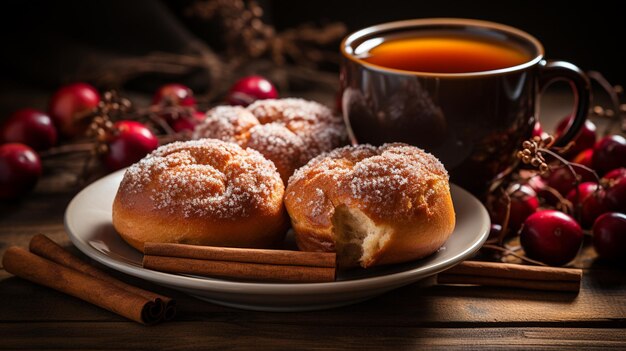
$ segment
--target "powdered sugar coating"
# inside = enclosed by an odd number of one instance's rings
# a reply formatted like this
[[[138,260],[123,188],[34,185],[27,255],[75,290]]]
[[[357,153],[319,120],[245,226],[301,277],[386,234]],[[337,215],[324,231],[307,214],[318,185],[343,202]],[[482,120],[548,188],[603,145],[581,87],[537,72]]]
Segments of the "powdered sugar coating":
[[[259,125],[257,118],[248,110],[240,106],[218,106],[208,111],[207,116],[201,124],[197,126],[194,133],[195,139],[207,137],[214,138],[226,141],[239,143],[241,146],[245,146],[245,142],[249,135],[248,131],[255,126]]]
[[[302,123],[312,124],[321,123],[332,123],[337,117],[326,107],[316,102],[306,100],[298,98],[287,98],[283,99],[279,99],[257,100],[246,108],[253,113],[262,124],[277,122],[284,124],[293,131],[299,129]]]
[[[275,123],[258,125],[250,129],[250,136],[246,146],[258,151],[270,160],[272,160],[281,174],[289,174],[293,173],[292,165],[304,164],[303,159],[306,152],[306,148],[301,138],[283,126]]]
[[[285,181],[295,170],[320,153],[330,150],[345,143],[346,139],[345,127],[340,117],[335,115],[326,107],[318,103],[295,98],[260,100],[245,108],[234,106],[223,106],[215,108],[207,112],[207,118],[196,130],[194,138],[214,138],[237,143],[243,147],[250,147],[259,151],[267,158],[274,162]]]
[[[251,216],[255,211],[264,211],[266,206],[270,206],[268,199],[282,192],[283,184],[274,164],[252,149],[243,149],[235,144],[213,139],[200,139],[186,142],[175,142],[160,147],[139,162],[128,168],[120,185],[119,193],[130,195],[144,193],[149,197],[153,210],[169,213],[182,213],[184,217],[193,217],[210,216],[221,219],[233,219]]]
[[[357,207],[372,217],[387,220],[399,219],[411,217],[418,211],[428,211],[430,198],[435,194],[435,185],[440,186],[443,180],[448,187],[448,174],[442,164],[433,156],[418,148],[404,144],[394,143],[376,147],[370,145],[348,146],[320,155],[298,170],[290,177],[286,192],[286,202],[289,208],[290,203],[300,207],[300,212],[308,213],[313,217],[341,204],[351,207]]]
[[[284,98],[286,99],[266,100],[260,100],[248,106],[248,109],[256,116],[260,123],[279,123],[284,125],[302,139],[307,148],[301,165],[303,165],[312,158],[324,152],[329,151],[343,144],[346,138],[346,133],[345,126],[339,116],[333,114],[327,107],[315,102],[297,98]]]

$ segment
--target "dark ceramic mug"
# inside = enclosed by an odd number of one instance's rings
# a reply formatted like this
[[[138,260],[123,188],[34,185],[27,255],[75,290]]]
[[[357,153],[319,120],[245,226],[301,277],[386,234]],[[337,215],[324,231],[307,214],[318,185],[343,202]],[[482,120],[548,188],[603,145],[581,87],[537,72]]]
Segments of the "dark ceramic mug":
[[[342,62],[340,78],[342,89],[342,109],[352,143],[369,143],[377,145],[387,142],[404,142],[421,147],[437,156],[450,172],[452,181],[478,195],[485,191],[490,181],[513,164],[516,152],[523,140],[530,137],[537,118],[538,97],[543,88],[552,82],[561,79],[570,82],[576,99],[575,117],[555,144],[563,146],[575,137],[584,123],[588,110],[590,94],[589,80],[579,68],[567,62],[544,60],[544,49],[539,41],[523,31],[496,23],[463,19],[419,19],[382,24],[362,29],[347,36],[341,44]],[[368,40],[416,31],[466,33],[487,37],[491,40],[501,40],[513,43],[527,52],[531,59],[519,65],[490,71],[459,73],[436,73],[407,71],[383,67],[371,64],[357,57],[356,49]]]

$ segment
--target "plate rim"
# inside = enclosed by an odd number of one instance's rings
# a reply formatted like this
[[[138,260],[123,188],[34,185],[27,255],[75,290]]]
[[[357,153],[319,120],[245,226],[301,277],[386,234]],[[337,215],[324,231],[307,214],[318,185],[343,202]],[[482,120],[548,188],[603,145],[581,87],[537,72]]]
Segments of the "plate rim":
[[[90,184],[73,197],[66,209],[64,216],[64,224],[67,234],[71,241],[81,252],[100,263],[114,270],[159,284],[171,287],[196,290],[210,290],[214,292],[226,293],[235,292],[240,293],[276,295],[287,293],[291,295],[306,295],[324,293],[343,293],[357,290],[370,289],[375,289],[406,284],[440,272],[461,262],[475,253],[487,239],[489,233],[490,221],[488,213],[483,204],[479,200],[466,190],[455,184],[450,183],[450,188],[479,205],[478,210],[483,220],[483,225],[469,246],[455,255],[445,260],[426,266],[421,266],[403,271],[378,276],[339,281],[316,283],[277,283],[243,282],[204,277],[195,277],[168,273],[150,270],[117,260],[92,247],[82,240],[73,231],[69,218],[78,202],[96,187],[112,178],[119,177],[126,169],[122,169],[99,179]]]

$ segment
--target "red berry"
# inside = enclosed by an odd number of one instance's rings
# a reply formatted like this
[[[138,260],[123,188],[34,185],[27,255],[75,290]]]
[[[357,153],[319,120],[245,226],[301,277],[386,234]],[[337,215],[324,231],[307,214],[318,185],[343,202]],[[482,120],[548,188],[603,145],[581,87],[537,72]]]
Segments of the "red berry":
[[[606,201],[608,206],[611,210],[626,213],[626,168],[623,167],[613,170],[604,175],[602,182],[608,186],[606,193]]]
[[[4,123],[0,129],[0,137],[1,141],[6,143],[10,142],[23,143],[37,150],[46,150],[55,144],[57,140],[57,132],[50,117],[43,112],[30,108],[26,108],[17,111]]]
[[[611,210],[619,212],[626,213],[626,178],[619,178],[617,181],[610,185],[606,192],[606,199],[607,205]]]
[[[160,87],[153,97],[153,104],[157,105],[159,104],[165,107],[174,107],[178,106],[188,108],[193,113],[195,113],[194,109],[196,102],[191,89],[181,84],[173,83]],[[190,131],[194,130],[197,123],[193,116],[188,116],[187,111],[182,113],[164,112],[159,115],[175,132]]]
[[[581,152],[575,157],[573,158],[572,162],[585,166],[589,168],[592,168],[592,166],[593,148],[589,148]]]
[[[606,259],[616,261],[626,262],[626,214],[614,212],[610,212],[602,215],[595,222],[592,229],[593,235],[593,244],[599,256]]]
[[[576,182],[574,176],[570,171],[568,167],[563,166],[556,169],[549,174],[546,180],[547,185],[555,189],[561,194],[565,196],[576,186]],[[593,181],[596,179],[593,173],[577,165],[573,164],[572,167],[577,174],[580,178],[579,182],[584,182]]]
[[[567,199],[572,202],[575,208],[580,208],[581,224],[583,228],[591,228],[594,222],[600,215],[609,211],[609,207],[607,204],[606,195],[605,191],[594,182],[585,182],[578,185],[578,193],[576,189],[572,189],[567,196]]]
[[[184,85],[175,83],[171,83],[162,86],[158,89],[153,98],[153,104],[156,105],[165,102],[170,106],[184,106],[191,107],[196,105],[196,101],[193,95],[193,91],[188,87]]]
[[[195,130],[196,126],[203,121],[206,117],[206,112],[194,111],[192,116],[179,116],[178,118],[171,121],[172,122],[168,121],[175,132],[191,131]]]
[[[593,168],[602,175],[614,169],[622,167],[626,167],[626,139],[619,135],[612,135],[602,138],[594,147],[594,151],[592,160]]]
[[[257,100],[268,99],[274,99],[278,97],[278,93],[277,90],[271,82],[265,78],[260,76],[247,76],[236,82],[231,88],[228,95],[227,100],[229,104],[234,105],[246,106]]]
[[[561,199],[547,189],[547,185],[546,181],[543,177],[539,176],[534,176],[528,179],[527,185],[531,187],[536,193],[538,198],[542,199],[544,203],[555,206]]]
[[[107,142],[108,148],[107,152],[102,156],[104,163],[108,169],[115,170],[127,167],[138,161],[150,152],[158,147],[158,140],[152,132],[144,125],[135,121],[123,120],[114,123],[114,131]]]
[[[192,131],[195,129],[196,125],[190,118],[180,117],[170,122],[168,121],[173,130],[178,133],[180,132],[187,131]]]
[[[14,199],[28,192],[33,189],[41,175],[42,169],[41,163],[39,157],[33,149],[26,145],[18,143],[9,143],[0,145],[0,200]]]
[[[610,181],[618,181],[619,179],[626,178],[626,168],[622,167],[613,170],[605,174],[603,178]]]
[[[580,131],[577,135],[573,140],[575,143],[571,149],[567,152],[565,156],[569,158],[574,156],[578,154],[584,150],[593,147],[596,142],[596,127],[594,123],[587,119]],[[564,131],[569,124],[573,120],[573,116],[570,115],[561,120],[557,126],[556,133],[557,137],[563,134]]]
[[[206,112],[200,111],[194,111],[193,117],[198,123],[204,121],[206,118]]]
[[[75,83],[61,87],[55,92],[50,101],[48,112],[54,123],[58,131],[64,136],[69,137],[73,137],[85,131],[88,125],[87,121],[85,121],[85,117],[96,108],[100,101],[100,96],[97,90],[91,85],[84,83]]]
[[[543,138],[548,135],[543,131],[543,129],[541,123],[538,121],[536,121],[534,125],[532,133],[532,137],[539,136],[537,137]]]
[[[538,176],[533,176],[528,179],[527,185],[530,187],[537,193],[541,191],[545,188],[546,184],[546,183],[542,177]]]
[[[574,206],[581,204],[587,197],[591,195],[598,190],[598,184],[594,182],[585,182],[578,185],[578,192],[574,188],[568,193],[566,198],[571,201]]]
[[[525,251],[527,256],[550,265],[557,266],[563,265],[574,259],[578,252],[583,241],[583,233],[581,228],[575,220],[569,216],[559,211],[551,210],[543,210],[535,213],[528,217],[524,223],[520,236],[520,242]]]
[[[518,186],[510,187],[508,191],[511,201],[511,206],[509,220],[509,230],[515,233],[517,232],[527,217],[536,212],[539,206],[539,202],[535,192],[532,188],[526,185],[520,185]]]
[[[513,184],[507,188],[506,192],[510,199],[511,200],[508,227],[508,233],[516,234],[526,218],[537,210],[539,206],[539,202],[535,192],[530,186],[523,184]],[[489,204],[491,217],[493,222],[502,225],[504,222],[506,214],[506,206],[501,202],[494,201]]]

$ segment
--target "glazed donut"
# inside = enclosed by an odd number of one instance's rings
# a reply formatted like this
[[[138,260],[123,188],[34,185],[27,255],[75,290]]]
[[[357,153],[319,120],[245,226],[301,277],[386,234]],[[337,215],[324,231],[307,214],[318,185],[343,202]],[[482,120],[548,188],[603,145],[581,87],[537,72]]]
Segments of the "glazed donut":
[[[451,198],[447,171],[435,157],[418,148],[404,144],[394,143],[377,147],[366,145],[343,147],[317,157],[295,172],[289,180],[285,196],[285,205],[290,216],[298,247],[304,251],[336,251],[339,266],[348,267],[361,266],[366,268],[377,265],[405,262],[425,257],[435,252],[442,246],[454,229],[455,223],[455,214]]]
[[[235,144],[213,139],[201,139],[187,142],[177,142],[161,146],[143,159],[126,170],[113,203],[112,214],[113,226],[123,239],[138,250],[143,251],[144,242],[182,243],[201,245],[259,248],[269,248],[283,241],[288,222],[283,203],[284,185],[274,165],[255,150],[242,148]]]
[[[320,153],[331,150],[346,143],[346,134],[345,127],[340,117],[333,115],[329,109],[318,103],[295,98],[260,100],[245,108],[238,106],[219,106],[207,112],[207,118],[195,129],[194,138],[215,138],[226,141],[238,143],[241,147],[249,147],[257,150],[275,164],[285,184],[290,175],[298,168]]]

